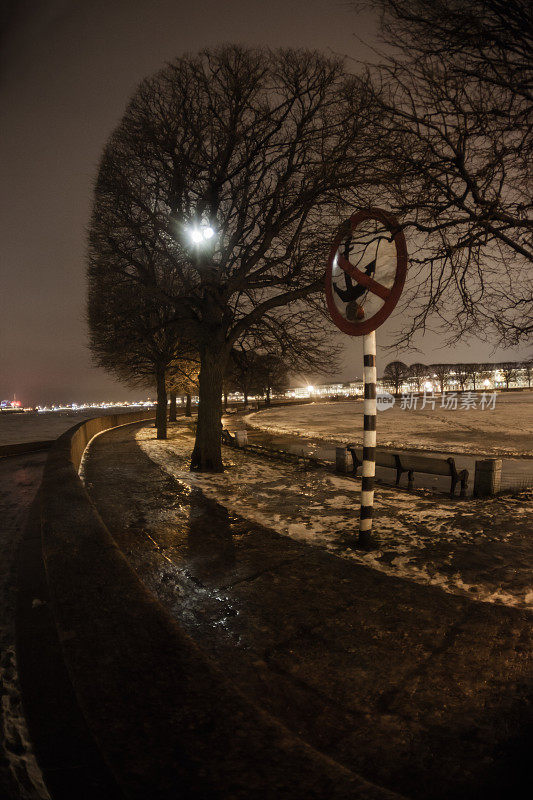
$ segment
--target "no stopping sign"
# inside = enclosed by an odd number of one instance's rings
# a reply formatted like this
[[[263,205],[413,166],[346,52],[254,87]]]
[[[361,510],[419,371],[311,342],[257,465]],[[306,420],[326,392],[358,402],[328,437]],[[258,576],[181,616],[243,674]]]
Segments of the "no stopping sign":
[[[341,331],[353,336],[365,335],[379,327],[393,311],[403,290],[407,267],[407,249],[404,235],[398,222],[392,215],[380,209],[371,208],[357,212],[341,226],[330,251],[326,273],[326,293],[327,305],[334,322]]]

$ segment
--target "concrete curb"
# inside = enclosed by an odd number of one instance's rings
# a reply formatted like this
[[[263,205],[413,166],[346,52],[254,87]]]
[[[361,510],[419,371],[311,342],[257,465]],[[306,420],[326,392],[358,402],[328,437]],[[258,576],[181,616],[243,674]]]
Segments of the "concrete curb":
[[[399,795],[371,784],[305,744],[281,724],[247,700],[179,627],[164,608],[147,592],[119,550],[91,502],[76,472],[86,445],[95,434],[112,427],[142,420],[142,411],[133,420],[117,415],[89,420],[70,429],[53,444],[45,469],[41,491],[41,520],[43,553],[52,610],[67,670],[84,719],[120,789],[127,798],[221,798],[271,798],[391,800]]]

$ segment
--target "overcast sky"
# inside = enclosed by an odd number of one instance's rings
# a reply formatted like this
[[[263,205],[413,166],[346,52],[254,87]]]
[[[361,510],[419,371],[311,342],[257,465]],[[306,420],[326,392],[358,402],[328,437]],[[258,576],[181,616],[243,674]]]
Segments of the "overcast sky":
[[[375,27],[371,15],[355,14],[344,0],[230,0],[46,0],[6,3],[1,63],[1,175],[0,400],[15,395],[26,404],[140,397],[143,393],[126,389],[101,370],[91,367],[84,316],[85,298],[85,248],[92,189],[102,148],[140,80],[177,55],[219,43],[236,42],[252,45],[310,47],[360,58],[371,56],[360,41],[373,42]],[[401,353],[403,360],[448,361],[526,357],[526,350],[503,351],[475,343],[448,350],[437,350],[439,340],[430,334],[419,342],[420,353]],[[347,379],[361,373],[362,342],[347,338],[344,370],[331,378]],[[394,320],[378,331],[378,342],[388,345]],[[381,369],[396,354],[380,352],[377,365]]]

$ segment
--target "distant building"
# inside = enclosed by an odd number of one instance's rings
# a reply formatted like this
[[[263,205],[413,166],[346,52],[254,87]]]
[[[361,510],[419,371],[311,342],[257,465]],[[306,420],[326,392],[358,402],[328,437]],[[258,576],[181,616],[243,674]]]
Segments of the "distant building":
[[[504,389],[516,389],[531,388],[533,379],[533,362],[497,362],[499,363],[469,364],[440,364],[439,375],[429,365],[426,374],[415,378],[408,375],[400,386],[400,393],[416,392],[419,382],[421,391],[432,392],[439,392],[442,378],[445,391],[490,391]],[[334,383],[294,388],[286,392],[284,396],[296,399],[344,397],[351,396],[355,397],[363,395],[363,381],[358,378],[345,383]],[[377,381],[377,387],[380,391],[392,389],[390,382],[382,378]]]

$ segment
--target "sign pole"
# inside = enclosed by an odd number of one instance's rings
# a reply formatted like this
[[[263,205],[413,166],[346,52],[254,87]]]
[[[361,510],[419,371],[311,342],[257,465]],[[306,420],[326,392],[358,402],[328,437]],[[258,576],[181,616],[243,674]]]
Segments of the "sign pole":
[[[371,547],[371,542],[374,492],[375,468],[376,428],[376,419],[377,415],[376,400],[376,335],[374,330],[363,336],[364,374],[364,416],[362,476],[360,522],[357,545],[364,548]]]
[[[364,367],[364,418],[361,505],[358,537],[352,546],[368,549],[373,548],[372,531],[375,473],[376,427],[377,406],[376,399],[376,340],[375,331],[392,313],[402,293],[407,272],[407,250],[404,234],[396,218],[382,209],[372,208],[359,210],[339,226],[331,247],[326,267],[325,286],[327,307],[335,324],[344,334],[363,337]]]

